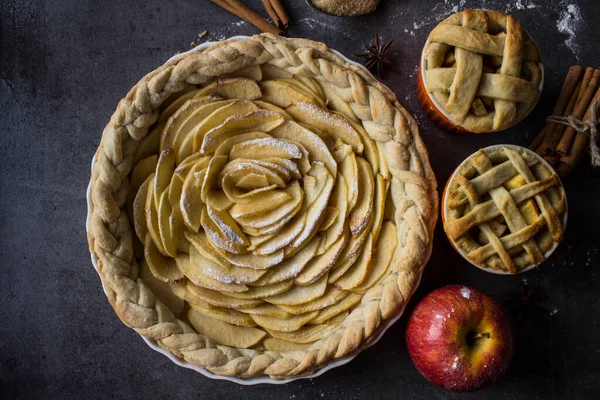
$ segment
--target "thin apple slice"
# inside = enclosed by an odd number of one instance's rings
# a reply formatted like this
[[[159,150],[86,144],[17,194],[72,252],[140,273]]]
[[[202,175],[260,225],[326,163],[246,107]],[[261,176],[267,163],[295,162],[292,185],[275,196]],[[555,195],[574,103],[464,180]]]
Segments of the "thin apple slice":
[[[237,254],[227,253],[223,254],[223,258],[233,265],[241,267],[250,268],[260,270],[266,270],[278,264],[283,260],[284,254],[284,250],[280,250],[267,255],[262,255],[258,256],[251,253],[241,254]]]
[[[248,287],[242,284],[228,283],[224,283],[208,276],[202,273],[200,269],[196,267],[196,265],[191,262],[189,254],[180,254],[174,259],[178,267],[187,278],[195,285],[220,292],[241,292],[248,291]]]
[[[249,308],[239,308],[238,311],[252,315],[260,315],[283,319],[290,317],[290,314],[284,311],[278,307],[272,304],[267,303],[263,303],[255,307]]]
[[[219,211],[223,211],[230,210],[234,204],[234,203],[230,201],[228,197],[222,192],[218,191],[211,191],[207,196],[207,205]]]
[[[150,235],[147,235],[144,243],[144,257],[150,270],[156,279],[165,282],[175,282],[184,278],[184,275],[178,267],[173,259],[168,257],[164,257],[159,251]]]
[[[300,344],[287,341],[279,339],[272,337],[268,337],[263,340],[263,344],[266,350],[268,351],[281,352],[279,353],[294,351],[304,351],[308,349],[309,345],[307,344]]]
[[[227,162],[227,156],[215,156],[211,158],[208,164],[207,169],[202,186],[201,191],[201,199],[204,204],[206,201],[206,197],[210,191],[217,188],[217,181],[219,174]]]
[[[364,244],[362,253],[354,264],[338,279],[333,284],[337,287],[344,290],[349,290],[354,288],[361,284],[365,280],[370,268],[371,262],[373,255],[373,237],[370,233]]]
[[[339,169],[340,173],[344,178],[347,185],[347,193],[348,201],[347,200],[346,218],[350,212],[355,206],[358,200],[359,193],[358,178],[358,165],[356,156],[351,151],[347,151],[349,146],[343,145],[341,147],[337,147],[333,154],[339,165]]]
[[[302,157],[302,155],[298,147],[294,144],[288,141],[271,137],[269,138],[262,138],[244,141],[233,146],[230,153],[230,159],[244,158],[249,159],[258,159],[271,158],[298,159]]]
[[[281,190],[275,190],[271,191],[258,193],[251,202],[234,204],[230,211],[233,218],[248,217],[272,210],[274,208],[278,207],[292,199],[292,196],[287,191]]]
[[[148,192],[146,198],[145,211],[146,221],[146,225],[148,232],[161,254],[165,256],[169,256],[168,255],[162,244],[162,240],[160,234],[158,219],[158,215],[156,207],[154,200],[154,185],[155,183],[154,174],[153,174],[148,184]]]
[[[308,243],[299,251],[290,257],[271,269],[254,284],[261,285],[265,285],[272,284],[286,280],[293,279],[302,271],[305,266],[315,255],[320,241],[319,237],[316,237]]]
[[[343,234],[347,212],[347,204],[348,190],[345,180],[341,174],[338,174],[335,187],[334,188],[331,195],[328,208],[334,208],[337,212],[336,217],[329,225],[325,231],[321,234],[323,238],[319,251],[320,254],[328,250]]]
[[[161,196],[159,203],[158,210],[157,208],[159,233],[162,241],[163,246],[168,256],[173,257],[177,256],[177,240],[176,236],[178,232],[174,231],[173,228],[175,228],[171,223],[173,222],[172,217],[172,208],[168,197],[169,193],[168,191],[164,191]]]
[[[144,258],[140,264],[140,270],[139,277],[150,289],[155,296],[166,306],[171,310],[175,316],[180,317],[182,316],[185,306],[185,301],[171,291],[171,286],[163,281],[156,278],[155,277]]]
[[[338,208],[330,206],[327,206],[324,214],[323,220],[319,228],[319,232],[325,231],[332,226],[334,222],[336,222],[337,218],[340,213]],[[325,247],[323,245],[319,250],[319,254],[321,254],[327,249],[321,250]]]
[[[286,122],[275,128],[270,133],[273,137],[290,141],[294,141],[299,143],[306,149],[313,160],[322,162],[332,176],[336,176],[337,164],[323,140],[317,135],[293,121],[286,121]]]
[[[314,282],[322,276],[334,266],[338,258],[349,239],[349,234],[346,230],[330,248],[324,253],[315,257],[308,263],[299,276],[295,280],[295,284],[303,286],[308,285]]]
[[[294,343],[303,344],[313,343],[333,333],[342,323],[344,319],[344,315],[340,315],[325,323],[316,325],[307,325],[293,331],[281,331],[267,330],[269,334],[275,338],[287,341]]]
[[[174,172],[174,174],[180,177],[184,181],[192,168],[198,163],[203,163],[205,169],[211,157],[201,155],[200,153],[194,153],[194,154],[185,159],[182,163],[177,166]]]
[[[292,120],[292,118],[285,110],[270,103],[265,102],[260,100],[255,100],[254,103],[261,108],[267,110],[279,113],[279,114],[283,115],[286,120]]]
[[[139,188],[136,195],[132,205],[132,209],[134,228],[137,236],[141,242],[144,242],[145,238],[148,233],[147,223],[146,218],[146,207],[148,191],[148,187],[153,177],[151,174],[142,184]]]
[[[371,227],[373,226],[373,222],[371,221],[366,229],[362,231],[359,235],[353,235],[340,256],[337,264],[329,271],[329,283],[333,282],[343,275],[356,261],[361,254],[362,253],[363,245],[369,235],[372,235]]]
[[[385,210],[385,205],[387,194],[389,182],[386,182],[383,177],[379,174],[377,174],[375,180],[375,188],[373,205],[374,211],[373,234],[373,238],[374,242],[377,242],[382,224],[384,214]]]
[[[197,332],[208,337],[221,345],[230,346],[234,348],[249,348],[257,344],[266,336],[266,332],[256,328],[251,327],[237,326],[206,316],[194,309],[190,309],[188,313],[188,319]]]
[[[232,297],[240,299],[260,299],[265,297],[274,296],[287,291],[293,286],[293,281],[284,281],[276,284],[261,286],[251,286],[248,291],[238,293],[234,293],[228,294]]]
[[[359,194],[357,204],[352,210],[350,214],[349,226],[353,235],[356,235],[366,228],[368,221],[372,216],[374,193],[374,179],[371,168],[367,161],[361,157],[357,157],[358,173],[358,180]]]
[[[256,324],[249,315],[232,309],[211,306],[211,305],[205,302],[199,300],[193,303],[190,303],[190,307],[194,310],[208,317],[222,321],[232,325],[248,327],[254,327]]]
[[[364,145],[363,157],[367,160],[371,167],[374,175],[379,172],[379,157],[376,143],[368,134],[360,123],[355,121],[349,120],[349,122],[359,134]]]
[[[253,236],[260,236],[279,233],[288,223],[292,219],[296,216],[301,209],[303,203],[298,203],[296,207],[290,210],[282,213],[282,217],[271,224],[263,227],[256,228],[249,226],[244,226],[244,231]],[[278,209],[273,211],[279,211]]]
[[[235,115],[230,117],[217,127],[207,132],[203,139],[202,145],[200,150],[202,154],[206,154],[214,152],[223,141],[239,134],[251,132],[269,132],[283,123],[285,119],[281,114],[263,109],[260,109],[244,115]]]
[[[235,283],[240,284],[248,284],[256,281],[268,271],[249,268],[239,267],[231,265],[223,265],[208,257],[196,247],[196,243],[189,242],[193,244],[190,247],[190,260],[194,266],[201,273],[212,278],[224,283],[229,284]]]
[[[332,110],[336,111],[340,113],[346,118],[353,121],[358,122],[360,121],[350,106],[348,102],[341,97],[338,93],[336,89],[334,89],[333,85],[327,82],[319,81],[321,87],[325,97],[328,100],[327,107]]]
[[[219,145],[215,151],[214,156],[223,155],[229,156],[230,152],[234,145],[250,140],[262,138],[267,138],[271,137],[270,135],[262,132],[248,132],[234,136],[224,141]]]
[[[375,254],[369,266],[368,274],[365,280],[359,285],[352,289],[354,291],[360,293],[364,293],[382,278],[388,270],[394,257],[397,241],[397,230],[394,224],[390,221],[386,221],[382,225],[379,241],[377,242]]]
[[[315,96],[296,85],[280,80],[267,80],[259,83],[263,94],[261,98],[262,101],[273,104],[284,109],[292,104],[297,102],[320,103],[322,104]]]
[[[285,319],[281,319],[268,316],[251,314],[251,317],[255,322],[259,326],[270,331],[279,331],[286,332],[295,331],[299,329],[309,321],[318,315],[318,311],[307,313],[307,314],[291,316]]]
[[[214,111],[232,102],[231,100],[221,100],[212,102],[208,102],[197,99],[192,99],[185,102],[168,120],[160,137],[160,151],[167,149],[174,149],[175,138],[180,135],[183,126],[187,124],[188,128],[185,130],[185,134],[190,133],[190,126],[196,125],[204,118]]]
[[[211,242],[218,248],[226,252],[230,252],[236,254],[240,254],[244,252],[247,245],[244,243],[240,243],[236,240],[227,236],[223,234],[221,230],[214,221],[210,217],[206,208],[203,208],[201,214],[201,225]]]
[[[201,225],[201,212],[204,206],[201,197],[202,190],[201,189],[204,182],[204,177],[209,160],[206,157],[205,159],[199,160],[190,170],[185,179],[182,190],[182,194],[180,200],[180,206],[184,222],[187,227],[194,232],[198,231]]]
[[[159,157],[154,177],[155,181],[153,191],[154,201],[156,205],[158,205],[162,194],[168,187],[175,168],[175,154],[171,149],[167,149],[162,151]]]
[[[294,181],[286,190],[287,194],[291,197],[290,200],[268,211],[259,214],[247,216],[239,216],[235,218],[244,228],[254,228],[258,229],[280,223],[284,218],[291,219],[294,214],[294,210],[298,211],[300,209],[303,199],[303,192],[298,182]]]
[[[188,281],[186,287],[190,295],[208,303],[213,306],[233,309],[248,308],[255,307],[263,303],[261,300],[236,299],[220,292],[198,286]]]
[[[197,93],[199,89],[195,89],[181,95],[164,107],[160,114],[159,118],[159,122],[167,121],[174,113],[182,107],[185,102],[193,98]],[[168,103],[170,99],[168,99],[162,104]],[[180,93],[172,95],[175,96]],[[163,106],[160,107],[163,108]]]
[[[289,313],[296,315],[323,309],[339,302],[347,296],[349,292],[337,288],[330,284],[322,296],[310,302],[293,306],[283,305],[279,305],[280,308]]]
[[[346,297],[345,297],[340,301],[319,311],[319,315],[312,320],[308,323],[309,325],[316,324],[322,324],[334,317],[341,314],[350,309],[360,302],[363,296],[355,293],[348,293]]]
[[[304,86],[308,88],[309,91],[321,100],[323,99],[327,99],[323,90],[317,79],[311,78],[306,77],[297,75],[295,78],[298,82],[301,82]]]
[[[228,240],[239,245],[246,247],[250,245],[250,242],[237,223],[231,216],[228,211],[220,211],[209,206],[208,205],[207,210],[208,215],[218,228],[223,236]]]
[[[263,74],[260,65],[252,65],[247,67],[241,68],[231,73],[221,75],[222,78],[238,78],[238,77],[250,79],[254,81],[261,81],[263,78]]]
[[[235,78],[231,78],[219,79],[196,92],[196,97],[199,97],[209,95],[214,95],[229,99],[236,99],[255,100],[261,97],[261,90],[256,81],[246,78],[237,77]]]
[[[293,117],[295,121],[311,126],[333,138],[339,138],[352,147],[354,152],[359,155],[363,152],[364,146],[359,134],[349,122],[342,116],[326,110],[312,103],[306,102],[296,102],[285,109]]]
[[[271,64],[266,63],[261,65],[261,68],[263,76],[263,80],[271,80],[283,78],[289,78],[293,77],[293,74],[285,69]]]
[[[316,281],[306,286],[296,286],[284,293],[274,296],[264,298],[264,301],[278,305],[295,305],[307,303],[321,297],[325,291],[327,284],[327,274],[325,274]]]
[[[186,134],[193,139],[191,141],[191,146],[188,150],[190,153],[199,151],[205,134],[209,131],[224,123],[228,118],[234,115],[243,115],[259,109],[253,102],[245,100],[235,100],[233,101],[221,102],[222,106],[216,109],[211,113],[207,115],[201,120],[196,120],[194,125],[185,123],[187,129]],[[176,145],[181,142],[174,141]]]
[[[306,218],[306,213],[299,212],[296,216],[285,225],[279,232],[263,242],[257,245],[253,252],[255,254],[263,256],[270,254],[282,249],[294,240],[301,232],[303,230]]]
[[[147,179],[152,174],[156,171],[156,167],[158,163],[158,154],[154,154],[149,156],[138,161],[135,165],[131,172],[130,187],[129,186],[130,193],[136,194],[141,186]]]

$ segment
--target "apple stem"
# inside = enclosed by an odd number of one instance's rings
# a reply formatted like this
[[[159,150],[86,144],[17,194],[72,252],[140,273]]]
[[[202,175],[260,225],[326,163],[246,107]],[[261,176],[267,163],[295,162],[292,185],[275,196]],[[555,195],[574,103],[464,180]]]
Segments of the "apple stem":
[[[484,333],[478,333],[473,336],[473,339],[485,338],[484,337],[489,339],[491,337],[490,333],[486,332]]]

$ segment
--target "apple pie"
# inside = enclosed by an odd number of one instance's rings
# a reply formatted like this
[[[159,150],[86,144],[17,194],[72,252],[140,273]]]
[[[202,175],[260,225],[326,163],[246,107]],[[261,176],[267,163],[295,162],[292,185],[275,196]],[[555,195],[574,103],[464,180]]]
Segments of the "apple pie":
[[[390,319],[401,311],[415,289],[430,251],[437,210],[436,182],[415,122],[387,89],[366,72],[343,61],[322,43],[263,34],[251,38],[224,41],[169,62],[143,78],[120,103],[104,131],[92,172],[92,209],[88,239],[110,301],[123,322],[182,360],[216,374],[246,378],[266,375],[278,379],[308,374],[335,360],[355,353],[371,342]]]
[[[476,153],[462,163],[450,179],[444,192],[442,218],[444,228],[453,245],[474,265],[513,274],[539,264],[544,261],[562,239],[564,231],[564,219],[567,209],[565,192],[555,171],[535,153],[518,146],[491,146]]]
[[[438,108],[451,124],[458,127],[458,131],[473,133],[484,133],[510,128],[527,116],[538,100],[542,78],[541,57],[536,45],[521,25],[519,21],[513,17],[496,11],[467,9],[448,18],[436,26],[430,34],[423,52],[421,77],[427,94],[435,99],[437,103],[434,107]]]

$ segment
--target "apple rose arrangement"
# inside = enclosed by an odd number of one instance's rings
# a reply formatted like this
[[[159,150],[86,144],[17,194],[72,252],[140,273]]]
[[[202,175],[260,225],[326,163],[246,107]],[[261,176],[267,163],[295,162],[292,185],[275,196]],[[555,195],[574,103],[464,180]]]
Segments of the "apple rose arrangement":
[[[133,167],[130,209],[137,237],[144,245],[142,272],[170,285],[169,302],[181,311],[184,301],[190,305],[188,319],[197,331],[225,345],[244,348],[260,345],[269,350],[292,350],[320,339],[335,330],[366,291],[383,277],[390,266],[397,240],[396,225],[383,215],[389,184],[389,170],[375,143],[358,123],[326,108],[324,102],[326,87],[307,78],[254,80],[240,77],[219,80],[181,96],[162,111],[156,127],[140,144]]]

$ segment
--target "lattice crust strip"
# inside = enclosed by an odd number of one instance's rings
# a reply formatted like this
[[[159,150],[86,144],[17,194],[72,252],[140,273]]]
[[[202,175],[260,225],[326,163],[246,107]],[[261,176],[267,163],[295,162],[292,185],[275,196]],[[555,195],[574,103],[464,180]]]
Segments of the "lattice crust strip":
[[[537,156],[522,149],[500,147],[479,151],[463,164],[450,183],[447,192],[445,229],[451,239],[466,252],[467,257],[477,264],[503,270],[514,273],[523,268],[541,263],[545,258],[545,254],[561,240],[564,230],[562,217],[566,210],[566,199],[558,177],[552,169],[541,162]]]
[[[523,118],[532,109],[540,94],[539,85],[542,78],[540,55],[535,44],[523,29],[519,21],[512,17],[495,11],[468,9],[452,16],[438,25],[429,35],[429,43],[424,51],[426,62],[425,83],[428,92],[433,94],[454,122],[473,132],[487,132],[508,128]]]
[[[88,240],[110,302],[123,322],[181,359],[219,375],[249,378],[264,375],[277,379],[307,374],[338,358],[357,352],[372,340],[389,319],[401,311],[413,293],[431,249],[433,230],[437,217],[436,182],[414,120],[398,103],[393,93],[362,70],[345,62],[321,43],[300,39],[290,39],[265,34],[246,39],[220,42],[206,49],[167,63],[144,77],[119,103],[103,133],[101,143],[96,153],[91,180],[92,206]],[[242,240],[222,253],[239,266],[227,270],[241,282],[228,284],[196,274],[187,267],[189,260],[179,259],[172,241],[153,236],[135,217],[137,193],[144,193],[146,209],[158,206],[158,219],[168,204],[167,199],[177,198],[177,185],[166,186],[163,172],[168,171],[175,176],[187,168],[198,168],[198,174],[232,177],[240,187],[276,182],[310,170],[310,165],[279,160],[280,167],[254,163],[252,167],[262,173],[239,176],[235,166],[222,164],[227,157],[215,156],[205,165],[192,153],[211,151],[211,141],[181,142],[178,136],[169,136],[167,114],[192,96],[234,77],[260,81],[259,70],[277,72],[283,80],[294,76],[304,84],[303,89],[325,90],[330,101],[329,107],[347,116],[354,129],[365,134],[373,147],[363,149],[357,144],[352,150],[368,159],[373,166],[361,171],[382,183],[377,187],[387,191],[393,207],[375,218],[383,229],[396,234],[391,266],[381,277],[359,286],[339,268],[337,286],[352,288],[344,293],[349,309],[337,317],[335,328],[307,328],[303,333],[309,343],[294,350],[276,351],[278,341],[288,337],[285,332],[275,332],[269,346],[236,348],[217,343],[188,324],[194,318],[200,328],[205,314],[195,314],[194,309],[203,305],[191,299],[190,319],[180,319],[182,303],[173,302],[161,295],[160,285],[151,284],[152,279],[145,279],[152,259],[170,260],[151,266],[152,274],[166,277],[175,293],[183,297],[191,293],[217,305],[226,289],[227,298],[235,298],[237,310],[256,303],[255,296],[265,296],[280,303],[280,308],[300,325],[307,314],[315,321],[327,321],[327,313],[311,313],[309,307],[323,307],[314,301],[301,306],[285,305],[287,282],[276,283],[278,277],[255,268],[251,275],[237,276],[236,271],[247,271],[248,255],[241,254],[237,246],[241,243],[267,255],[257,266],[253,257],[252,266],[267,269],[278,263],[284,252],[260,246],[269,242],[269,235],[262,235],[252,243],[244,242],[242,231],[226,232],[229,239]],[[261,123],[261,131],[274,129],[283,110],[255,110],[267,106],[259,101],[232,100],[228,102],[212,92],[201,98],[207,109],[229,106],[249,117],[234,124]],[[261,142],[283,158],[302,159],[303,147],[249,132],[245,136],[249,143]],[[206,307],[218,317],[233,319],[242,327],[271,317],[254,316],[251,321],[245,313]],[[240,205],[232,211],[246,233],[264,229],[245,214],[249,210]],[[203,238],[186,231],[184,235],[190,256],[196,249],[205,250]],[[310,271],[295,278],[300,287],[332,276],[336,270],[319,277]],[[185,223],[197,231],[199,225],[211,227],[211,220],[189,214]],[[141,182],[138,172],[146,163],[156,168],[156,177]],[[237,144],[231,141],[231,151],[241,159],[249,155],[248,143]],[[210,189],[199,185],[197,193],[210,206]],[[313,168],[335,172],[335,162],[329,165],[326,158]],[[280,196],[285,202],[293,198],[297,186],[290,185],[289,193]],[[350,218],[350,231],[360,232],[364,227]],[[148,148],[160,145],[163,151],[155,156],[147,152]],[[332,290],[321,296],[342,301]],[[333,211],[326,227],[335,227],[335,215]],[[262,288],[251,283],[264,281],[270,283]],[[222,215],[218,206],[207,211]],[[138,237],[144,241],[142,248],[137,249]],[[204,287],[192,284],[193,277]],[[221,221],[211,215],[212,221]]]

